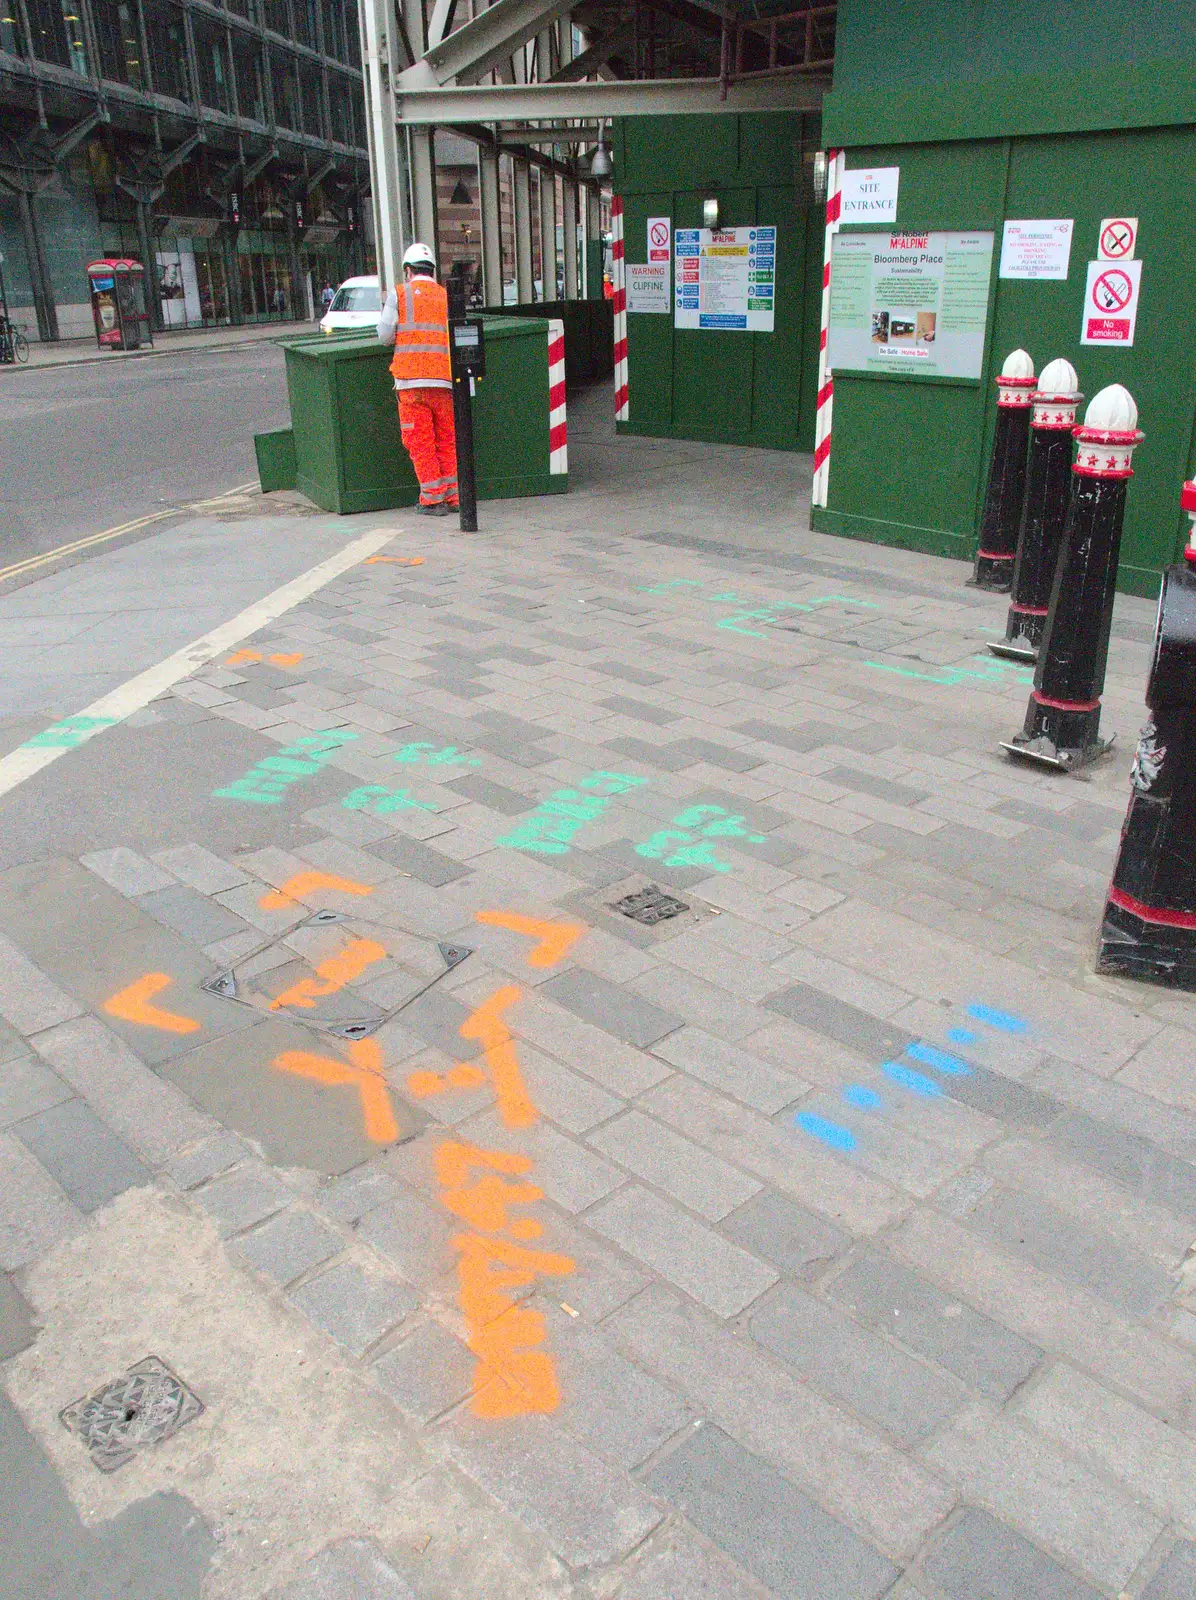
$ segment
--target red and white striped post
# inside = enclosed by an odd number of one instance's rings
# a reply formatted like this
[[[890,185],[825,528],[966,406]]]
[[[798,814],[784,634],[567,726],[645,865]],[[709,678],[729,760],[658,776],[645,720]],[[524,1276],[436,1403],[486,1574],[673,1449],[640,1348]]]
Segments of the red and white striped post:
[[[548,346],[549,420],[549,475],[568,474],[565,349],[564,322],[558,319],[551,319],[549,323]]]
[[[833,377],[827,365],[831,265],[833,236],[839,229],[845,152],[830,149],[827,153],[827,174],[828,180],[821,307],[820,342],[815,430],[814,470],[811,500],[812,505],[822,507],[827,505],[829,478],[833,392]]]
[[[624,247],[623,204],[620,196],[614,195],[611,204],[612,226],[612,267],[614,346],[614,370],[616,421],[627,421],[629,416],[628,354],[626,308],[626,281]]]

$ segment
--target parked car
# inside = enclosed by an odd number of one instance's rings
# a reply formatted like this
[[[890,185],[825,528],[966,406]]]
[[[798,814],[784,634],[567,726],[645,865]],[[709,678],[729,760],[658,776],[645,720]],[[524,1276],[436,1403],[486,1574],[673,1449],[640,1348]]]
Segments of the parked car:
[[[327,311],[318,324],[324,334],[375,328],[381,313],[382,306],[378,275],[350,277],[340,285]]]

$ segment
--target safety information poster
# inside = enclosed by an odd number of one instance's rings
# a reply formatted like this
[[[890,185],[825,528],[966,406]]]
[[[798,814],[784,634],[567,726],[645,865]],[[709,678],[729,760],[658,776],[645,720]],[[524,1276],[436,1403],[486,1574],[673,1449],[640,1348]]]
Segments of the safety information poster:
[[[659,313],[667,315],[670,309],[669,267],[667,263],[626,264],[626,308],[629,313]]]
[[[774,332],[776,228],[755,226],[726,229],[676,229],[675,234],[675,327],[681,329],[707,329]]]
[[[840,233],[833,236],[828,339],[828,365],[834,370],[853,370],[922,376],[981,377],[995,236],[991,231],[970,232]]]

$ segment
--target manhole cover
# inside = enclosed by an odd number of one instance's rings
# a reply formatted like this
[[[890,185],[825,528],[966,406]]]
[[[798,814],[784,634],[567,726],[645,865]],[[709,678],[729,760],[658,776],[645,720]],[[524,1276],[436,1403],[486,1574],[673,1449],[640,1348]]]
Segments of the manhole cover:
[[[204,1412],[203,1404],[161,1360],[150,1355],[91,1395],[68,1406],[59,1414],[63,1425],[83,1441],[96,1468],[111,1473],[128,1462],[138,1452],[169,1437]]]
[[[657,886],[651,884],[642,890],[629,894],[610,904],[610,909],[642,924],[652,927],[681,915],[690,910],[690,905],[666,893]]]

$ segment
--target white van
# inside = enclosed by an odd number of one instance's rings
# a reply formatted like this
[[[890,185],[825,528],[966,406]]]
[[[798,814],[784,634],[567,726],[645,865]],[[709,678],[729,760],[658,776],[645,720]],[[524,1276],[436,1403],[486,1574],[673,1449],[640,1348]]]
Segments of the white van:
[[[352,277],[344,281],[337,290],[328,310],[318,324],[324,334],[376,328],[382,307],[378,275]]]

